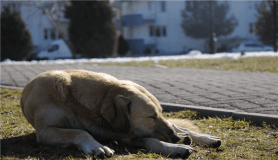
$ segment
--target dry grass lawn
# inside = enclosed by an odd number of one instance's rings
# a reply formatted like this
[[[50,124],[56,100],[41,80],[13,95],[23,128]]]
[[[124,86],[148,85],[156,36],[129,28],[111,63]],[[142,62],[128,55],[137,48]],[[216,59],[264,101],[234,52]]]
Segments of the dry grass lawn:
[[[278,136],[269,136],[269,133],[277,131],[277,127],[264,124],[258,126],[249,122],[238,120],[234,120],[231,118],[205,118],[197,113],[192,111],[181,111],[183,112],[171,113],[164,113],[165,118],[189,118],[205,133],[220,137],[221,137],[223,141],[221,147],[216,149],[210,148],[202,148],[194,144],[191,145],[195,150],[189,158],[190,160],[205,159],[217,159],[221,160],[225,159],[229,160],[246,159],[255,159],[278,160]],[[21,90],[1,89],[1,159],[82,159],[93,159],[93,156],[86,156],[75,147],[66,149],[57,147],[40,144],[36,142],[35,130],[32,127],[26,120],[23,115],[19,103],[19,99],[21,95]],[[116,155],[109,159],[171,159],[164,155],[160,155],[144,149],[132,148],[108,142],[103,143],[116,150]]]

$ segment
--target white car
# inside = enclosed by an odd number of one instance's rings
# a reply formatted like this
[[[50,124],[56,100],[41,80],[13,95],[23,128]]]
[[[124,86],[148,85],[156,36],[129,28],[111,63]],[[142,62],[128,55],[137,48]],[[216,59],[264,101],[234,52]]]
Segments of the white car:
[[[232,52],[252,52],[267,51],[273,51],[273,47],[271,46],[269,46],[262,44],[258,42],[250,42],[246,41],[248,42],[243,42],[239,44],[239,46],[232,49]]]
[[[42,51],[37,54],[37,58],[42,59],[52,60],[59,59],[72,59],[72,54],[69,48],[66,44],[62,39],[60,39],[52,42],[47,49]]]

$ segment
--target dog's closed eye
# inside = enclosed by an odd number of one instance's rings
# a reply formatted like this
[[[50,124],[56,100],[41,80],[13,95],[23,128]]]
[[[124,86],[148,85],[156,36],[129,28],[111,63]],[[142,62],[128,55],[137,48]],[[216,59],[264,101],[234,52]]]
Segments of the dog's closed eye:
[[[157,113],[154,114],[150,116],[149,117],[149,118],[156,119],[157,117]]]

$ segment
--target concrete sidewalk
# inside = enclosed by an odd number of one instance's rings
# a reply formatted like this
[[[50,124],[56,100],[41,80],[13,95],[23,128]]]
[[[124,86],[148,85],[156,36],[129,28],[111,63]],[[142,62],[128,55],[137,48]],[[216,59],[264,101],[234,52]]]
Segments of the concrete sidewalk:
[[[1,85],[6,86],[24,87],[29,81],[37,75],[45,71],[51,70],[70,69],[81,69],[90,70],[96,72],[104,72],[112,75],[120,79],[130,80],[141,85],[154,95],[161,102],[188,105],[201,106],[225,109],[242,111],[250,113],[257,113],[274,115],[278,115],[278,73],[256,73],[246,72],[224,71],[197,69],[187,69],[177,68],[171,69],[159,67],[131,67],[109,66],[88,65],[78,64],[62,64],[64,65],[55,64],[51,65],[47,64],[48,65],[1,65]]]

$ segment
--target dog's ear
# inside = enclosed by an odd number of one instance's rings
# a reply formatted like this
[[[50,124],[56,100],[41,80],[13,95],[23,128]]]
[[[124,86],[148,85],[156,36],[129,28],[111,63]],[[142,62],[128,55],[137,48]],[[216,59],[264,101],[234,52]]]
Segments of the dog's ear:
[[[121,95],[116,95],[116,96],[108,101],[105,102],[107,103],[102,104],[102,107],[100,113],[102,116],[102,127],[119,132],[127,133],[128,132],[130,128],[129,117],[129,106],[131,102],[129,99]]]

